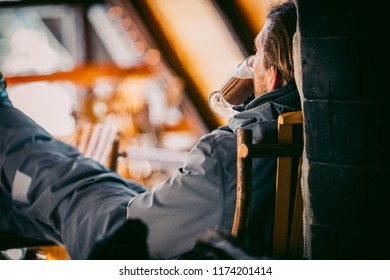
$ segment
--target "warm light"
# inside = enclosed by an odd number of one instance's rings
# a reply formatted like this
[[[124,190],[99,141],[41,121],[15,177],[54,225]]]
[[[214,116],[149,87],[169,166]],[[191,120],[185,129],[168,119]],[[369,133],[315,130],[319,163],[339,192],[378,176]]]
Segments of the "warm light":
[[[132,29],[131,29],[127,31],[127,35],[128,37],[131,41],[135,41],[136,40],[138,36],[136,31]]]
[[[266,15],[272,3],[277,2],[276,0],[238,0],[237,2],[239,7],[245,15],[248,20],[248,22],[254,34],[256,34],[260,31],[263,26],[265,21]]]
[[[146,2],[157,20],[174,51],[183,65],[189,65],[188,70],[193,80],[203,97],[206,105],[209,93],[219,88],[221,84],[244,59],[246,55],[242,51],[234,35],[213,5],[212,1],[194,0],[189,1],[175,0],[166,1],[162,0],[147,0]]]
[[[156,65],[160,62],[161,58],[161,55],[159,51],[155,49],[151,49],[147,51],[145,57],[146,62],[151,65]]]
[[[123,28],[126,29],[126,30],[130,28],[132,23],[131,23],[130,19],[126,18],[125,18],[121,20],[120,23]]]
[[[137,50],[139,55],[143,55],[141,54],[145,53],[146,47],[144,43],[142,42],[135,42],[134,45],[134,49]]]
[[[135,113],[139,112],[145,108],[146,104],[145,96],[144,95],[145,79],[139,79],[127,78],[121,82],[117,89],[117,99],[115,100],[117,104],[113,104],[116,106],[120,105],[125,106],[125,110],[130,113]]]
[[[108,15],[110,19],[115,20],[120,19],[123,15],[123,11],[121,7],[115,6],[108,9]]]

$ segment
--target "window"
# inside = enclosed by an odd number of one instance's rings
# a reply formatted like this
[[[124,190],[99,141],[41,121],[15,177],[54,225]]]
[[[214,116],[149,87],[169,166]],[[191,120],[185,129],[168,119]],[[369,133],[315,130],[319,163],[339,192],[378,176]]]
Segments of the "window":
[[[13,103],[55,136],[66,141],[72,138],[76,128],[84,123],[109,123],[118,127],[120,133],[122,150],[130,150],[139,147],[150,149],[158,148],[160,152],[169,151],[176,152],[178,161],[168,164],[161,162],[161,158],[150,157],[151,153],[146,153],[144,158],[132,158],[131,154],[120,162],[118,170],[122,176],[132,178],[148,186],[166,178],[180,162],[181,155],[189,150],[201,135],[207,131],[200,117],[186,95],[183,80],[174,74],[164,61],[160,52],[149,36],[145,35],[142,24],[121,1],[85,5],[55,5],[0,7],[0,66],[8,84],[8,92]]]

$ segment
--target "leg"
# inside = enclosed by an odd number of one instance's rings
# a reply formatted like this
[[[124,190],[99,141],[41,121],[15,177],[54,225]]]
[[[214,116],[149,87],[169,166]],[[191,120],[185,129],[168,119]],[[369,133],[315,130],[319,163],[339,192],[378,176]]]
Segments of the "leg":
[[[86,259],[97,241],[109,231],[118,227],[126,221],[126,210],[129,199],[138,193],[115,173],[111,172],[96,162],[82,156],[74,147],[58,141],[52,137],[43,129],[3,98],[0,104],[0,208],[0,230],[12,230],[26,237],[51,240],[64,244],[70,256],[75,259]]]

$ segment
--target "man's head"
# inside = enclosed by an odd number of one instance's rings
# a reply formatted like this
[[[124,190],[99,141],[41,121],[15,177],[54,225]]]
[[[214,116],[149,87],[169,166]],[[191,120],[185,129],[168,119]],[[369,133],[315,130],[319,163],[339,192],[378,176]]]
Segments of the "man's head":
[[[295,5],[293,1],[288,1],[273,7],[272,7],[266,18],[266,22],[263,28],[255,39],[255,44],[256,56],[253,62],[254,82],[254,89],[256,97],[282,86],[294,80],[293,56],[292,43],[293,36],[296,30],[297,17]]]

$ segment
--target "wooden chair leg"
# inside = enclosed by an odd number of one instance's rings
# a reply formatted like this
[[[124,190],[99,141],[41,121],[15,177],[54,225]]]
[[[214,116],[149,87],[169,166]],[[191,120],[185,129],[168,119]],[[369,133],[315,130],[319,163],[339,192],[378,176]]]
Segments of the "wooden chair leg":
[[[239,239],[243,239],[249,222],[249,217],[251,209],[252,185],[252,159],[248,156],[247,143],[252,143],[252,131],[248,130],[240,130],[238,138],[239,140],[237,150],[237,179],[236,202],[236,207],[232,231],[232,235]]]

